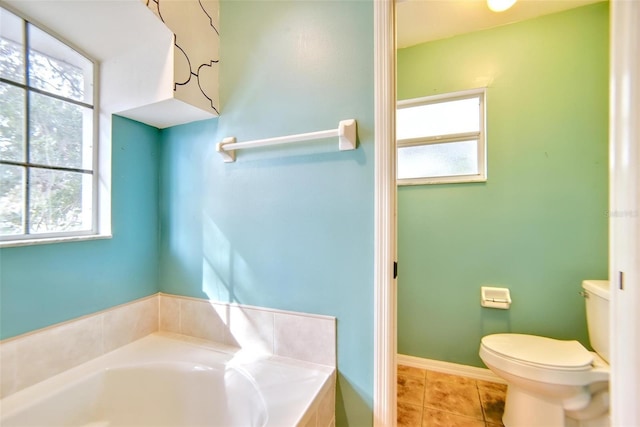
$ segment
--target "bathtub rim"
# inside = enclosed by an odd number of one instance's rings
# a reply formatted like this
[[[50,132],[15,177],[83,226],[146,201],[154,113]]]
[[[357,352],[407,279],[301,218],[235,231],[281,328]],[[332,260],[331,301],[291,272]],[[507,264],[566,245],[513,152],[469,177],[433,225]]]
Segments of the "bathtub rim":
[[[54,393],[58,393],[92,377],[101,374],[103,370],[144,364],[151,362],[175,361],[176,353],[190,348],[195,354],[212,356],[204,365],[215,362],[238,368],[252,374],[259,385],[267,385],[273,390],[274,384],[270,383],[269,373],[262,368],[268,367],[282,369],[291,368],[295,371],[308,373],[317,377],[313,383],[313,390],[308,391],[296,409],[295,414],[299,414],[293,424],[290,408],[281,405],[278,400],[279,393],[268,393],[263,395],[267,404],[267,426],[294,425],[304,424],[310,416],[310,412],[317,408],[319,400],[335,385],[336,369],[333,367],[265,353],[257,353],[226,345],[184,335],[167,332],[155,332],[140,339],[27,387],[0,400],[0,425],[2,420],[51,397]],[[276,391],[288,391],[289,387],[284,383],[275,385]],[[158,345],[163,352],[148,354],[148,349]],[[141,356],[142,352],[143,358],[132,363],[130,357]]]

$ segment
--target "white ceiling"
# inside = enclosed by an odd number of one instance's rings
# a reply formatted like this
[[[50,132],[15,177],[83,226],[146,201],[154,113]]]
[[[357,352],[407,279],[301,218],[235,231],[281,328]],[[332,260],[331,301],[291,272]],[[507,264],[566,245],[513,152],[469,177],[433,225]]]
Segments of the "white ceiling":
[[[493,12],[487,8],[485,0],[396,0],[397,30],[397,48],[402,48],[429,41],[503,25],[594,3],[603,0],[518,0],[514,6],[507,11],[499,13]]]

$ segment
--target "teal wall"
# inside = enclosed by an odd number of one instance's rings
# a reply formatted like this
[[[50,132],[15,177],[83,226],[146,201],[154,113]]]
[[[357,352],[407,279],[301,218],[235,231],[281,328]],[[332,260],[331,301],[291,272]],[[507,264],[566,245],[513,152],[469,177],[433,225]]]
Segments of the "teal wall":
[[[266,307],[337,316],[338,332],[338,366],[337,425],[367,426],[372,424],[373,366],[373,10],[372,2],[282,1],[222,1],[221,6],[221,98],[223,107],[221,118],[162,130],[160,288],[163,292]],[[238,152],[237,163],[224,164],[214,145],[224,137],[234,136],[240,141],[336,128],[339,120],[352,118],[358,121],[359,149],[345,152],[337,152],[337,139],[283,147],[272,147]]]
[[[588,345],[583,300],[579,295],[581,280],[607,278],[607,257],[608,7],[604,2],[545,17],[399,50],[398,55],[398,99],[405,99],[487,86],[488,179],[487,183],[410,186],[398,188],[398,245],[400,272],[398,283],[398,353],[468,365],[483,366],[477,354],[481,337],[488,333],[511,332],[535,334],[564,339],[577,339]],[[481,308],[479,298],[482,285],[509,287],[513,301],[509,311]]]
[[[159,156],[158,129],[114,115],[112,129],[113,140],[112,155],[112,219],[113,239],[6,248],[0,249],[0,337],[3,339],[124,303],[157,292],[158,252],[158,160]]]

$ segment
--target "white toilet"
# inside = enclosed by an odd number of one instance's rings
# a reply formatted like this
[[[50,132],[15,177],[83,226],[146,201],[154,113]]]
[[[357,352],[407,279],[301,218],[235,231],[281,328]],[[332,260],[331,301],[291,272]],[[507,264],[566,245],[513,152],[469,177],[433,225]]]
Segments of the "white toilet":
[[[508,333],[489,335],[482,338],[479,354],[484,363],[496,374],[508,383],[503,422],[506,427],[531,427],[535,426],[554,427],[595,427],[608,426],[609,395],[608,391],[609,371],[609,281],[586,280],[582,284],[586,305],[586,313],[590,343],[597,353],[589,351],[576,341],[557,340],[538,336]]]

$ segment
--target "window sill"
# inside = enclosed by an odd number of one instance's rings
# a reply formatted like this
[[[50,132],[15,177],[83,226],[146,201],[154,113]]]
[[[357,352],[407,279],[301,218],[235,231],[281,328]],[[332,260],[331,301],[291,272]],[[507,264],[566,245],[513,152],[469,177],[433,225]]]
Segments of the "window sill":
[[[30,246],[46,244],[59,243],[95,240],[108,239],[112,238],[112,234],[93,234],[91,235],[73,236],[55,237],[31,239],[27,239],[7,241],[0,241],[0,248],[16,247],[25,246]]]
[[[413,178],[397,179],[397,186],[422,185],[462,183],[476,183],[487,182],[487,176],[471,175],[473,176],[468,175],[464,176],[453,176],[443,177],[421,178]]]

